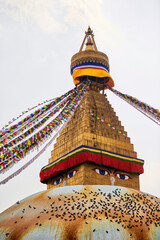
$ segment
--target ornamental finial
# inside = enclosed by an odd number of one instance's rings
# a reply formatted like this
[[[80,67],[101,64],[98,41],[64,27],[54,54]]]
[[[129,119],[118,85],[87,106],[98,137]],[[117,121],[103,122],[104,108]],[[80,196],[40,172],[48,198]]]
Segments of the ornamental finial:
[[[73,79],[75,85],[77,85],[81,82],[85,82],[88,78],[91,82],[96,82],[100,84],[102,89],[107,88],[106,86],[110,87],[111,89],[114,85],[114,82],[109,72],[109,60],[107,55],[97,50],[96,43],[95,45],[94,35],[89,25],[87,32],[86,30],[85,35],[80,49],[79,52],[73,55],[71,61],[71,72]],[[86,45],[85,49],[84,45]]]
[[[86,41],[88,42],[89,40],[91,44],[92,42],[93,48],[94,49],[92,50],[97,51],[96,43],[95,42],[94,38],[93,29],[92,31],[89,25],[87,32],[86,30],[85,35],[85,36],[81,46],[79,52],[83,51],[84,45]]]

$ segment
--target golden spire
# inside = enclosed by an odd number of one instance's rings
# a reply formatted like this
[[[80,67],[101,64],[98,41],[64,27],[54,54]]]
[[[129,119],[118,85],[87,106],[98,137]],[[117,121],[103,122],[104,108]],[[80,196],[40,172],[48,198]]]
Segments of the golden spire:
[[[108,85],[111,89],[114,85],[114,82],[112,78],[109,73],[109,60],[107,55],[102,52],[98,51],[95,43],[94,36],[93,32],[89,26],[87,31],[85,32],[85,36],[84,38],[81,46],[79,52],[78,52],[72,56],[71,61],[71,67],[70,65],[71,72],[73,79],[75,85],[79,84],[81,81],[85,81],[89,76],[89,79],[95,81],[96,77],[100,84],[101,82],[101,87],[103,90],[104,86],[102,85]]]
[[[86,43],[86,47],[85,50],[94,50],[93,47],[93,43],[90,37],[91,36],[89,36]]]
[[[80,49],[79,52],[83,51],[83,48],[86,40],[87,40],[86,47],[85,51],[86,50],[92,50],[97,51],[97,48],[94,40],[94,36],[93,32],[90,27],[89,25],[88,30],[89,31],[85,32],[85,36]],[[87,48],[87,45],[91,46]]]

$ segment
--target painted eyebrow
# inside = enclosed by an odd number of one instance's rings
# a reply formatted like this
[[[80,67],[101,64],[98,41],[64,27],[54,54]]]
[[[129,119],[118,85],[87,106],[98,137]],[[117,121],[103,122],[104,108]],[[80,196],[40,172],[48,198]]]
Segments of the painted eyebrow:
[[[56,179],[57,180],[60,178],[64,178],[64,176],[63,175],[59,175]],[[54,179],[54,181],[55,181],[55,180]]]
[[[127,173],[121,173],[121,171],[120,170],[116,170],[112,173],[115,174],[117,172],[120,174],[125,175],[129,176],[128,175]]]
[[[79,171],[76,169],[74,169],[69,171],[64,175],[66,176],[74,171],[78,171],[77,172]]]

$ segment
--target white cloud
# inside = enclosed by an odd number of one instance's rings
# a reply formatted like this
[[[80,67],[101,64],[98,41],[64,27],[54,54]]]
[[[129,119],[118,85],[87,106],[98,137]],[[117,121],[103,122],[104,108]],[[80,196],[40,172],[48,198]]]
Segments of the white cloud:
[[[54,32],[62,32],[66,31],[70,27],[74,27],[78,26],[87,28],[89,24],[95,31],[97,36],[103,36],[103,41],[106,41],[108,43],[113,44],[113,39],[118,39],[120,35],[117,29],[108,21],[106,16],[103,11],[103,7],[104,1],[102,0],[59,0],[55,1],[51,0],[5,0],[0,0],[0,12],[4,13],[15,19],[15,20],[23,23],[24,24],[30,23],[37,24],[42,31],[51,33]]]
[[[86,29],[89,24],[93,30],[94,29],[96,33],[97,36],[101,36],[105,42],[114,45],[115,43],[115,39],[120,39],[120,33],[118,29],[109,22],[106,16],[107,16],[107,11],[105,16],[103,9],[103,5],[104,3],[107,5],[104,1],[100,0],[67,0],[69,1],[64,0],[60,0],[62,6],[65,10],[65,14],[64,19],[66,23],[71,25],[72,26],[80,26],[85,25]]]
[[[41,0],[27,0],[29,1],[23,0],[1,0],[0,3],[0,11],[7,14],[11,17],[15,19],[16,21],[20,21],[24,23],[31,21],[35,22],[40,28],[42,30],[46,32],[59,32],[63,30],[63,32],[65,27],[64,27],[62,23],[55,18],[54,15],[56,12],[56,2],[51,0],[45,0],[47,1]]]
[[[95,17],[97,22],[103,18],[102,7],[102,0],[91,0],[93,1],[87,0],[70,0],[66,1],[64,0],[60,0],[61,4],[62,7],[66,9],[65,20],[67,22],[73,25],[80,25],[83,23],[87,24],[86,23],[90,24],[94,22],[95,22]]]

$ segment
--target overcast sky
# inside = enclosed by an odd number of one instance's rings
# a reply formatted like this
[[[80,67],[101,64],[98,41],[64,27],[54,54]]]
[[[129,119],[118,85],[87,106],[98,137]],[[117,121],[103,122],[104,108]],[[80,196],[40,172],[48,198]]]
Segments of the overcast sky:
[[[79,49],[89,24],[93,30],[98,50],[102,51],[108,55],[110,62],[110,73],[115,82],[115,89],[133,96],[147,103],[155,108],[159,109],[160,97],[160,66],[159,68],[160,56],[160,0],[135,0],[133,1],[123,0],[8,0],[0,0],[0,87],[1,91],[0,98],[0,129],[11,119],[18,116],[21,112],[44,101],[61,95],[74,87],[70,71],[70,59]],[[160,197],[160,159],[159,155],[160,147],[160,127],[140,113],[135,109],[112,93],[107,91],[108,98],[115,110],[134,146],[135,151],[138,153],[138,157],[145,160],[144,168],[145,172],[140,178],[141,186],[141,190],[154,195]],[[0,186],[0,212],[4,210],[16,202],[32,194],[46,189],[46,185],[39,183],[39,173],[41,168],[48,163],[53,145],[48,150],[23,172],[18,176],[11,180],[6,184]],[[0,176],[0,180],[2,180],[33,157],[31,155],[27,160],[23,160],[17,164],[15,168]]]

